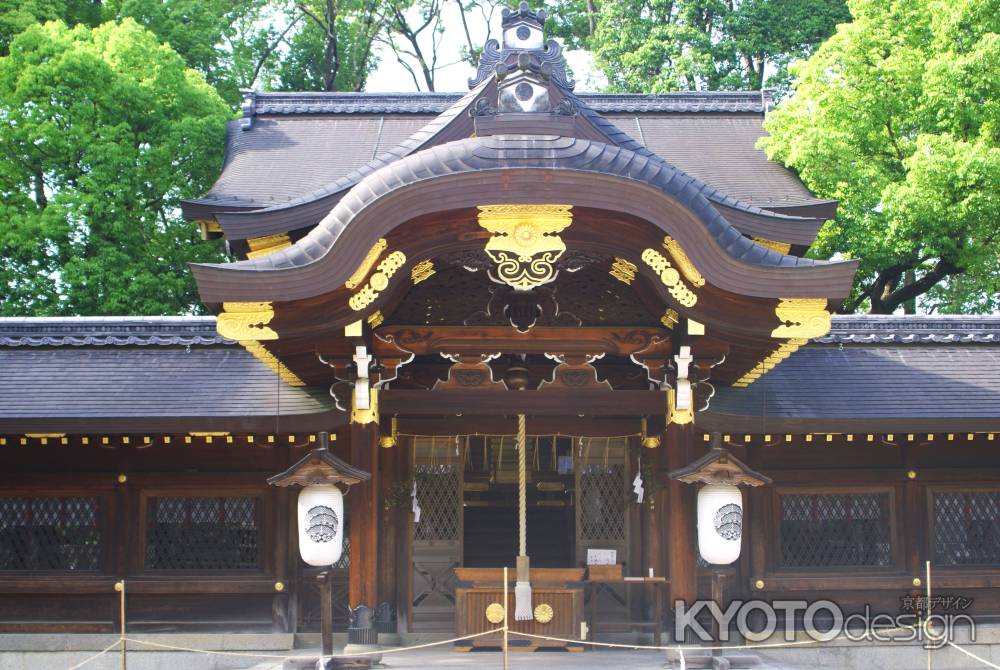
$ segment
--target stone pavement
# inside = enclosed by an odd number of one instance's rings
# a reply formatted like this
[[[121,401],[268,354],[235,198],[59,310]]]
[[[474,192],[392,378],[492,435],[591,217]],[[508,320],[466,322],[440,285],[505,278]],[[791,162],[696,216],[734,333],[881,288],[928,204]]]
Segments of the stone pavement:
[[[533,652],[510,652],[509,657],[509,670],[593,670],[641,669],[659,670],[666,667],[664,652],[651,650],[603,650],[574,653],[557,650],[544,650]],[[502,653],[495,651],[454,652],[450,647],[401,652],[384,655],[381,664],[373,667],[388,670],[421,670],[427,668],[442,668],[448,670],[503,670]],[[806,670],[806,666],[777,665],[761,661],[753,670]],[[249,670],[281,670],[281,664],[273,662],[262,662]],[[302,650],[295,650],[296,654],[309,652]]]

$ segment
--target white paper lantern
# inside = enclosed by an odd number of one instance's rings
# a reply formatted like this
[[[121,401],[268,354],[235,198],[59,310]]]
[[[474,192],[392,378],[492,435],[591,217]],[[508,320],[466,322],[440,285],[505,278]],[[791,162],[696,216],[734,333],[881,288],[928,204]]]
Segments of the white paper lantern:
[[[343,506],[343,494],[337,486],[326,484],[305,486],[300,492],[298,498],[298,529],[300,554],[304,562],[312,566],[329,566],[335,563],[341,558],[343,547],[344,513]]]
[[[697,509],[699,550],[702,557],[708,564],[725,565],[730,564],[737,560],[740,556],[743,519],[743,506],[741,490],[736,486],[723,484],[707,484],[701,488],[698,494]]]

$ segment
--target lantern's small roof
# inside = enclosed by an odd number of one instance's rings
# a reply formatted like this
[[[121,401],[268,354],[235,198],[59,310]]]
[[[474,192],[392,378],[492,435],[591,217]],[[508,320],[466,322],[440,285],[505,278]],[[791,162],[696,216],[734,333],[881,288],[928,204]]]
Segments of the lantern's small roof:
[[[670,472],[669,477],[687,483],[725,484],[754,486],[767,485],[771,483],[771,479],[753,470],[722,447],[714,447],[706,455],[686,466]]]
[[[269,484],[279,486],[327,484],[342,483],[352,485],[371,479],[371,473],[355,467],[331,453],[328,448],[328,433],[320,433],[320,447],[312,450],[287,470],[268,479]]]

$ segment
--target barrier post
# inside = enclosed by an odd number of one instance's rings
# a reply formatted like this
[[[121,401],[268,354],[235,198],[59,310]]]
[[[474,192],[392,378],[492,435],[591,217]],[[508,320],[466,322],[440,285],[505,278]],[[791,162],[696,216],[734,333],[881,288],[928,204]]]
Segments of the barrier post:
[[[927,608],[926,612],[927,622],[925,633],[928,633],[927,648],[927,670],[932,670],[932,661],[931,656],[932,648],[930,642],[929,635],[931,628],[931,622],[930,618],[931,614],[931,564],[929,560],[925,562],[925,571],[927,602]]]
[[[504,614],[502,651],[503,659],[503,670],[508,670],[508,569],[505,565],[503,569],[503,608]]]
[[[120,638],[119,642],[120,646],[121,670],[127,670],[127,655],[126,632],[125,595],[125,580],[123,579],[115,584],[115,590],[119,592]]]

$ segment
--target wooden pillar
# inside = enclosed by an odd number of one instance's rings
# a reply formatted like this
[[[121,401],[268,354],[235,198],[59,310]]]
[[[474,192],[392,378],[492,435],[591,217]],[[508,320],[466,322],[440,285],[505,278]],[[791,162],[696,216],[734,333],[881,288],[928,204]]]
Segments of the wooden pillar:
[[[379,493],[378,422],[361,424],[352,423],[350,431],[351,465],[371,473],[371,480],[352,486],[347,500],[350,517],[350,537],[349,604],[351,608],[363,605],[373,608],[378,604],[378,561]]]
[[[926,532],[930,520],[926,518],[927,510],[921,490],[923,486],[918,480],[922,473],[917,469],[914,445],[905,444],[901,446],[902,467],[907,476],[903,485],[903,498],[902,512],[899,516],[902,523],[902,539],[906,568],[912,577],[925,578],[925,560],[928,543]],[[911,472],[915,475],[912,479],[908,476]]]
[[[670,592],[671,607],[676,600],[682,600],[690,605],[697,597],[697,568],[696,553],[697,549],[696,524],[696,487],[671,479],[667,485],[668,508],[664,516],[667,530],[665,539],[669,564]],[[668,469],[674,470],[686,465],[691,461],[693,456],[694,426],[672,424],[667,427],[665,444]]]

